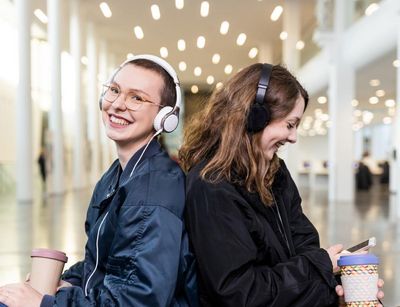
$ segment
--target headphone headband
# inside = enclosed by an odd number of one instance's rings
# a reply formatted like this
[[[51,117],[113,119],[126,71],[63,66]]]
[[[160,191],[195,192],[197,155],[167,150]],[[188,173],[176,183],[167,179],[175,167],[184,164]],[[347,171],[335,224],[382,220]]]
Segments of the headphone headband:
[[[178,109],[179,111],[181,104],[181,97],[180,82],[177,75],[176,71],[174,69],[168,62],[161,58],[157,56],[148,54],[142,54],[131,57],[123,62],[119,67],[120,70],[123,67],[127,64],[133,61],[143,59],[148,60],[155,63],[159,65],[172,77],[175,84],[176,94],[176,101],[175,105],[173,109],[175,110]]]
[[[262,68],[259,82],[257,87],[257,91],[255,101],[256,104],[262,104],[268,87],[271,74],[272,70],[272,65],[270,64],[264,63]]]

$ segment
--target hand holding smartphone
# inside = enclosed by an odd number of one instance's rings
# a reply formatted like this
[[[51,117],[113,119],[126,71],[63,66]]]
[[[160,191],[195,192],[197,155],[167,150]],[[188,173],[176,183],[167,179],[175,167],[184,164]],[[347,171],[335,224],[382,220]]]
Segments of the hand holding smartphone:
[[[345,249],[345,251],[352,253],[360,252],[369,250],[369,248],[376,246],[376,238],[374,237],[372,237],[367,240],[360,243],[349,248]]]

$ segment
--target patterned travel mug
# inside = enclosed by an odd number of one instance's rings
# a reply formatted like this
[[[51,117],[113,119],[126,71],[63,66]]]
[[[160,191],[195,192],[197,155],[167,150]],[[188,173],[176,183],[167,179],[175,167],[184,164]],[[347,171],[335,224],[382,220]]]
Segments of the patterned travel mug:
[[[353,255],[344,255],[339,258],[338,262],[341,272],[341,279],[344,290],[344,296],[347,307],[374,307],[378,305],[377,292],[378,294],[378,268],[379,260],[374,254],[355,254]]]

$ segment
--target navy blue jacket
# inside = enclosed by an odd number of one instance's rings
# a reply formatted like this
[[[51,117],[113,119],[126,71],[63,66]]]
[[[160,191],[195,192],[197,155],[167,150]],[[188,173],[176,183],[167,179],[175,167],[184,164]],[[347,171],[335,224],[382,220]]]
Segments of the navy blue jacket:
[[[45,296],[40,307],[56,306],[197,306],[196,281],[194,259],[188,248],[188,240],[183,221],[183,214],[185,198],[185,176],[180,168],[160,147],[157,141],[152,141],[148,147],[131,177],[130,174],[143,149],[139,150],[130,160],[123,172],[117,159],[96,185],[88,210],[85,227],[88,238],[84,260],[74,265],[63,274],[62,278],[75,286],[60,289],[55,296]],[[98,266],[94,273],[96,262],[96,253],[98,249]],[[98,231],[99,235],[97,250],[96,243]]]

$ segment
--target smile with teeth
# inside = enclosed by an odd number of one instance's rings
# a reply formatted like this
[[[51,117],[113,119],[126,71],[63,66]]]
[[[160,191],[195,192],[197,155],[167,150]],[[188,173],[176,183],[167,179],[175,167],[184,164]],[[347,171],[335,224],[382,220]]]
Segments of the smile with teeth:
[[[116,116],[111,115],[110,118],[110,120],[111,122],[116,124],[125,126],[130,124],[131,123],[126,120],[121,118],[114,117]]]

